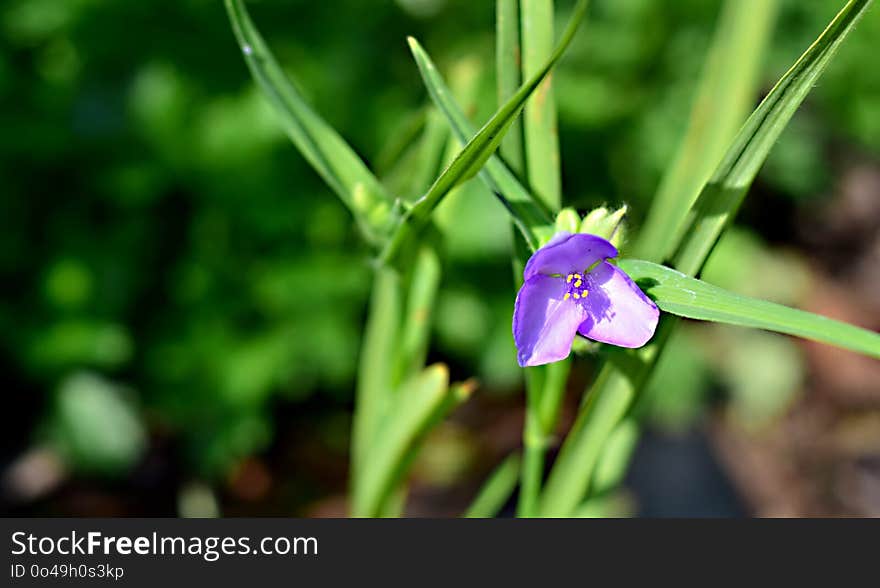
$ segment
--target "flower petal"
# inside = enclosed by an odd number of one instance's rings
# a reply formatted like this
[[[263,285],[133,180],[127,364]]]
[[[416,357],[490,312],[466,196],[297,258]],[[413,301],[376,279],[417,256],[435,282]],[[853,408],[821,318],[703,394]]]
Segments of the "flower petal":
[[[574,337],[580,324],[587,318],[585,309],[571,299],[567,300],[562,299],[567,289],[563,279],[544,276],[539,274],[528,279],[521,288],[516,299],[513,320],[513,333],[518,352],[517,357],[520,366],[524,367],[544,364],[562,360],[569,355]]]
[[[635,348],[643,346],[653,335],[657,325],[659,316],[659,309],[622,270],[607,262],[603,262],[587,275],[589,294],[582,302],[588,317],[580,326],[578,330],[580,334],[594,340],[623,347]]]
[[[617,249],[608,241],[595,235],[587,234],[572,234],[565,232],[559,232],[545,245],[536,251],[531,257],[526,265],[524,272],[524,281],[537,274],[551,275],[556,274],[565,275],[572,272],[583,272],[596,262],[611,257],[615,257],[618,253]]]

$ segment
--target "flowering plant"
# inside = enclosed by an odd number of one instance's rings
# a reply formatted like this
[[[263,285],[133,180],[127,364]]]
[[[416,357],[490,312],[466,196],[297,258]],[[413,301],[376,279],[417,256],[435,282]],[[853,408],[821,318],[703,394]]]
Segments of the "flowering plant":
[[[715,38],[690,126],[639,231],[633,233],[622,224],[625,210],[595,209],[582,219],[572,209],[563,209],[551,74],[587,13],[587,1],[578,0],[555,48],[552,43],[554,15],[551,0],[497,0],[498,110],[476,133],[425,50],[412,38],[410,47],[433,104],[463,147],[418,200],[395,196],[300,96],[272,55],[239,0],[225,0],[244,59],[296,146],[350,209],[366,240],[376,249],[373,295],[363,342],[352,438],[351,511],[356,516],[399,516],[407,469],[428,431],[475,389],[472,381],[451,384],[445,365],[424,367],[434,295],[441,281],[441,252],[434,210],[455,187],[475,176],[502,202],[516,230],[510,253],[522,276],[512,318],[517,363],[525,368],[527,397],[522,459],[514,454],[493,473],[467,515],[494,516],[518,485],[520,516],[574,516],[598,489],[597,468],[603,459],[604,485],[618,482],[630,453],[611,450],[612,440],[650,375],[664,361],[662,351],[680,317],[752,327],[804,337],[880,357],[880,337],[876,333],[783,306],[734,294],[697,278],[777,139],[871,0],[850,0],[747,119],[742,97],[756,94],[753,71],[767,42],[776,1],[729,1]],[[572,348],[578,335],[601,344],[603,363],[546,479],[544,455],[558,424]]]

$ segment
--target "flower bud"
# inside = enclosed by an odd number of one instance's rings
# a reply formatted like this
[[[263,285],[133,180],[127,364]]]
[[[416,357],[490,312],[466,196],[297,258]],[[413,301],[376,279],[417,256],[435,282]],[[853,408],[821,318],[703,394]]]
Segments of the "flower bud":
[[[571,233],[578,233],[581,221],[579,216],[574,208],[564,208],[557,214],[555,225],[556,231],[565,231]]]
[[[611,212],[605,207],[596,208],[585,216],[580,225],[579,232],[593,234],[605,238],[614,245],[619,248],[625,239],[625,228],[624,219],[628,207],[624,205],[615,211]]]

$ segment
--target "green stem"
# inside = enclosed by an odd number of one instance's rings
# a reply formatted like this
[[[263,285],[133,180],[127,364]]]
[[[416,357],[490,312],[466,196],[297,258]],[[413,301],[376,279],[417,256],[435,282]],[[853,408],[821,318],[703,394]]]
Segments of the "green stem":
[[[498,104],[502,104],[515,94],[522,82],[519,13],[519,0],[496,0],[496,59]],[[514,173],[522,174],[524,157],[523,152],[523,132],[521,119],[517,118],[512,124],[500,147],[500,154]]]
[[[512,454],[501,463],[491,474],[464,515],[467,518],[487,518],[497,515],[509,498],[515,487],[518,479],[521,460],[519,454]]]
[[[554,211],[561,207],[561,191],[560,168],[556,110],[553,93],[552,76],[547,76],[524,107],[525,158],[528,183],[537,195]],[[527,79],[538,72],[553,51],[554,37],[554,13],[553,0],[520,0],[520,12],[523,78]]]
[[[526,370],[526,412],[523,436],[524,453],[518,515],[524,517],[538,516],[546,452],[554,434],[569,368],[569,361],[565,361]],[[558,211],[561,205],[560,167],[555,104],[553,96],[551,77],[547,76],[527,103],[524,112],[524,136],[525,174],[532,189],[551,211]],[[522,78],[527,79],[534,75],[552,53],[554,41],[554,12],[552,0],[519,0],[520,37],[522,54]]]
[[[663,316],[653,342],[644,348],[633,351],[613,351],[599,373],[592,387],[593,392],[585,396],[584,403],[567,437],[549,477],[541,499],[540,512],[541,516],[562,517],[570,516],[588,493],[596,465],[599,461],[607,439],[611,436],[618,424],[626,415],[639,389],[650,374],[675,318]]]
[[[521,479],[520,500],[518,506],[518,516],[527,517],[539,516],[539,502],[542,484],[546,452],[553,442],[570,369],[570,361],[561,361],[550,365],[526,369],[526,388],[527,392],[526,419],[523,436],[524,455]]]
[[[520,474],[521,478],[519,498],[517,508],[517,515],[521,517],[533,517],[537,515],[538,509],[538,503],[543,475],[546,441],[540,419],[540,413],[541,397],[543,392],[546,370],[542,367],[526,368],[526,402],[525,421],[523,431],[523,464]]]
[[[529,424],[530,418],[527,412],[527,422],[524,431],[524,455],[520,481],[520,491],[517,509],[517,516],[523,518],[530,518],[538,516],[538,507],[544,468],[546,447]]]
[[[426,359],[430,335],[432,310],[441,279],[441,263],[435,247],[428,245],[423,245],[416,254],[409,285],[405,315],[397,356],[399,360],[393,381],[395,386],[422,369]]]
[[[375,438],[377,429],[393,398],[393,388],[392,383],[395,355],[401,311],[401,297],[399,276],[394,270],[384,267],[378,267],[375,274],[366,327],[362,344],[356,391],[355,411],[353,415],[351,481],[352,496],[358,496],[362,489],[361,481],[367,464],[366,460],[369,447]]]

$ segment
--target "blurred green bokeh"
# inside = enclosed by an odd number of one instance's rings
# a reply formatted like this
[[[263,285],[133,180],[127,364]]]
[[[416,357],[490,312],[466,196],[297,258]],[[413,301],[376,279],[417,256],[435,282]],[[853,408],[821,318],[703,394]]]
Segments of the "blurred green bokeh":
[[[109,3],[90,0],[7,0],[0,9],[0,176],[4,181],[0,201],[0,273],[4,286],[0,315],[0,344],[11,382],[12,407],[29,407],[28,434],[7,440],[13,453],[33,443],[54,442],[71,465],[87,474],[122,475],[146,452],[151,431],[161,430],[180,444],[182,466],[199,477],[223,477],[242,459],[269,448],[278,430],[274,409],[309,402],[340,413],[349,410],[370,274],[368,256],[347,213],[290,144],[252,83],[235,44],[221,3],[209,0]],[[713,1],[594,0],[590,18],[556,74],[566,204],[581,208],[627,202],[636,228],[682,133],[719,4]],[[393,148],[423,112],[427,99],[403,39],[416,35],[446,69],[478,123],[486,119],[494,105],[493,3],[458,0],[399,0],[395,2],[266,0],[252,3],[252,16],[311,103],[393,187],[399,179]],[[507,256],[509,232],[501,207],[479,183],[464,186],[437,211],[450,259],[437,307],[433,355],[452,364],[455,377],[479,376],[486,394],[512,394],[520,388],[509,327],[513,281]],[[824,196],[833,180],[833,154],[841,143],[853,151],[880,156],[880,68],[875,67],[880,9],[869,13],[774,151],[759,181],[796,209]],[[659,422],[682,427],[699,415],[712,381],[731,391],[733,412],[754,426],[786,407],[804,375],[801,359],[789,339],[724,329],[684,330],[673,346],[676,372],[659,374],[648,404]],[[762,239],[746,229],[729,235],[705,276],[723,287],[761,286],[746,293],[797,305],[800,261],[780,260]],[[766,89],[830,20],[838,2],[785,2],[762,78]],[[747,269],[756,263],[778,265],[777,280],[750,284]],[[766,367],[762,381],[745,380],[743,367],[761,358]],[[447,454],[435,450],[431,458],[452,471]],[[19,397],[33,390],[45,400]]]

